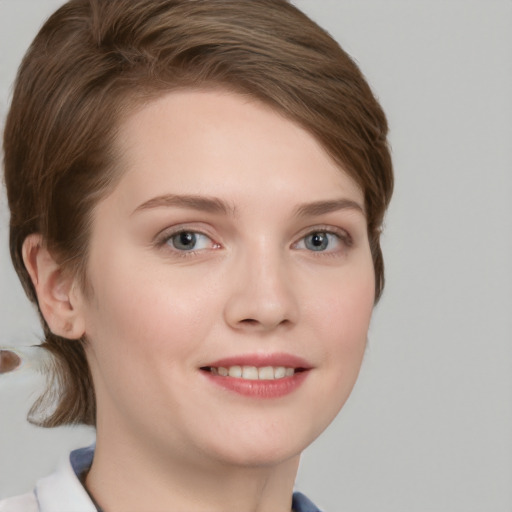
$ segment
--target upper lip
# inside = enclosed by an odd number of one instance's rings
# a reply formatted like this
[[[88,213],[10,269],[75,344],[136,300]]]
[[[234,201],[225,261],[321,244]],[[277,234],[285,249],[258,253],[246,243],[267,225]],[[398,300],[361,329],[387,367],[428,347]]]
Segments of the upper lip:
[[[275,367],[300,368],[306,370],[313,368],[305,359],[291,354],[283,353],[258,353],[256,354],[246,354],[227,357],[212,362],[202,366],[202,368],[209,367],[215,367],[213,368],[223,367],[228,368],[234,366],[248,366],[261,367],[270,366]]]

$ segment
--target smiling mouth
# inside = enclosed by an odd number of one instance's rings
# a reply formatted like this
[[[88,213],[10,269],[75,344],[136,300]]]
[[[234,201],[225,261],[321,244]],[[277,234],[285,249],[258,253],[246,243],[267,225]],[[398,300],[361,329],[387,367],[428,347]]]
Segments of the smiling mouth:
[[[244,366],[234,365],[227,367],[216,367],[208,366],[199,368],[203,371],[208,372],[216,376],[231,378],[235,378],[247,380],[278,380],[293,376],[298,373],[306,371],[306,368],[296,368],[280,366],[265,366],[261,367],[251,366]]]

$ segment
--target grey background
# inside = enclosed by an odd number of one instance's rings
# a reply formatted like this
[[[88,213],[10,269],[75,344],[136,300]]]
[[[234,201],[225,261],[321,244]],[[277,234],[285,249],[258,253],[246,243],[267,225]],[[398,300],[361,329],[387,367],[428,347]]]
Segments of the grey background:
[[[338,419],[304,455],[296,486],[327,511],[378,512],[510,512],[512,508],[512,140],[512,2],[508,0],[296,0],[296,4],[322,25],[356,58],[388,113],[396,174],[396,189],[383,240],[387,269],[387,286],[382,301],[375,310],[367,353],[358,384]],[[69,448],[89,443],[94,434],[87,428],[44,430],[29,426],[23,418],[42,380],[27,367],[0,378],[0,497],[29,490],[36,478],[50,471]],[[15,68],[43,20],[61,0],[0,0],[0,117],[3,124]],[[0,345],[33,345],[40,333],[37,318],[24,296],[8,259],[5,198],[2,190],[0,213]]]

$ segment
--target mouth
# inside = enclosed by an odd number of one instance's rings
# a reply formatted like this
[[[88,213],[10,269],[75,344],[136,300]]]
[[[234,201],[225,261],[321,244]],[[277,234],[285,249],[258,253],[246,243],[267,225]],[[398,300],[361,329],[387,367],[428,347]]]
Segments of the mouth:
[[[209,382],[234,393],[255,399],[270,399],[283,397],[292,393],[301,386],[313,369],[304,359],[288,354],[261,354],[243,355],[225,358],[200,367],[201,372]]]
[[[307,369],[300,367],[270,366],[264,366],[260,367],[244,365],[233,365],[231,366],[207,366],[199,368],[203,371],[211,373],[213,375],[222,377],[235,378],[246,380],[260,381],[265,380],[278,380],[294,376],[295,374],[307,371]]]

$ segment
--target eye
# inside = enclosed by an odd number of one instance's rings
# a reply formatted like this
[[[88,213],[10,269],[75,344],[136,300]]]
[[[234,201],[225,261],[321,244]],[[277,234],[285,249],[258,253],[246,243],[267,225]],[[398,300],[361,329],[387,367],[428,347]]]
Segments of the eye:
[[[179,251],[194,251],[218,247],[207,235],[193,231],[181,231],[168,237],[165,242],[166,244]]]
[[[334,236],[324,232],[317,232],[309,235],[304,239],[305,247],[310,250],[317,251],[325,251],[332,243],[330,239]]]
[[[303,249],[315,252],[333,252],[338,251],[342,248],[343,244],[349,245],[348,236],[344,236],[336,233],[325,231],[315,231],[308,234],[297,242],[295,246],[296,249]]]

